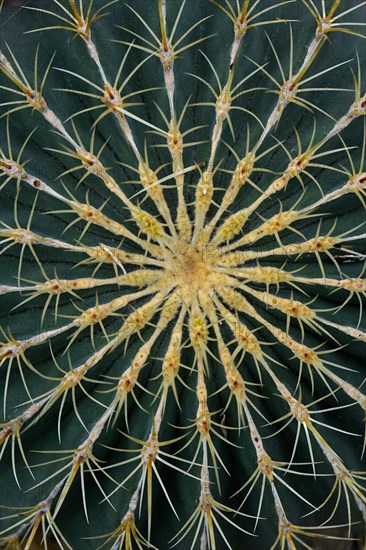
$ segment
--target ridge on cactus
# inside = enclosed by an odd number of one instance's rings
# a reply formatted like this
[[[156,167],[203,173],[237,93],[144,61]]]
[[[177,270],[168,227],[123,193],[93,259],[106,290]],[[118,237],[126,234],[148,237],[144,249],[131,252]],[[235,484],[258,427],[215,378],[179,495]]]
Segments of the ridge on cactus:
[[[366,324],[366,118],[365,45],[366,1],[356,0],[116,0],[30,0],[21,8],[0,1],[0,396],[0,549],[195,549],[312,549],[316,543],[365,545],[366,509],[366,381],[365,360]]]

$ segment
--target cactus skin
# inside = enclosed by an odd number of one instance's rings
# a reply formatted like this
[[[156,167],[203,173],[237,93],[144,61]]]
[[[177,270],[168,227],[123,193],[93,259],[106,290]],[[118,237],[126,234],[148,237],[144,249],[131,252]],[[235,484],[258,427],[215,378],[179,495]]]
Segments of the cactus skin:
[[[1,201],[0,250],[0,369],[2,397],[0,547],[30,549],[37,539],[47,548],[234,548],[312,548],[315,538],[343,537],[364,540],[365,510],[365,315],[365,127],[364,32],[366,3],[358,0],[301,1],[207,0],[136,0],[131,3],[57,0],[28,2],[28,9],[15,12],[2,5],[0,76],[0,179]]]

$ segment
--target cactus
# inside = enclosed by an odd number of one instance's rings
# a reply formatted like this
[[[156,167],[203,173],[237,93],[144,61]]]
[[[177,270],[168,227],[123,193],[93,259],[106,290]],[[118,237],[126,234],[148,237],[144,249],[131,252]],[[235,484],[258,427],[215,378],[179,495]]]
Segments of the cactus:
[[[366,513],[364,353],[366,337],[365,299],[366,115],[364,36],[366,1],[352,0],[135,0],[128,5],[121,1],[34,0],[21,9],[2,4],[0,67],[0,277],[1,474],[0,505],[0,547],[31,549],[36,542],[46,548],[176,549],[312,548],[317,538],[364,541]]]

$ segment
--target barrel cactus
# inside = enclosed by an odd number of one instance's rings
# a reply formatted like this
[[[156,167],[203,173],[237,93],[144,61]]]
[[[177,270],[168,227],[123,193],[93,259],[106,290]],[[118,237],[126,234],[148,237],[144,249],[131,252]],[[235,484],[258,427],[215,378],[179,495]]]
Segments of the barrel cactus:
[[[316,541],[364,541],[366,513],[365,424],[366,248],[365,1],[353,0],[143,0],[103,2],[99,0],[31,0],[21,7],[2,2],[0,69],[0,304],[1,448],[0,546],[6,548],[112,548],[271,549],[315,548]]]

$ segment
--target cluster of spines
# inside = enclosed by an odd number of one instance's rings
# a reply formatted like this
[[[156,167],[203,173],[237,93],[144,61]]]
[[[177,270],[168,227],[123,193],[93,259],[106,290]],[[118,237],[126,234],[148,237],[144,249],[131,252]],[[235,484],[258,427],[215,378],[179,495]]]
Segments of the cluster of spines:
[[[74,452],[61,460],[68,461],[53,475],[37,484],[36,488],[63,471],[67,473],[46,499],[24,514],[13,537],[23,537],[25,524],[28,549],[41,522],[46,534],[45,517],[60,546],[68,544],[54,521],[75,478],[80,473],[84,511],[88,517],[84,473],[88,470],[109,502],[94,472],[106,473],[93,454],[93,447],[103,431],[123,410],[128,428],[128,398],[139,401],[134,392],[136,386],[148,392],[139,382],[139,375],[149,357],[154,343],[174,319],[174,325],[161,371],[162,383],[149,437],[144,441],[128,436],[138,445],[135,469],[117,485],[116,491],[141,469],[141,475],[120,525],[107,539],[130,548],[133,539],[139,545],[150,545],[152,513],[152,479],[155,475],[174,513],[178,515],[157,469],[158,461],[200,481],[201,490],[198,506],[172,542],[178,544],[195,525],[192,548],[201,536],[201,545],[215,548],[218,534],[229,545],[217,517],[234,526],[227,514],[235,511],[219,503],[212,494],[212,465],[216,482],[220,485],[218,470],[226,468],[214,443],[213,434],[221,438],[208,405],[209,333],[213,331],[230,393],[227,408],[234,397],[238,408],[238,427],[247,423],[257,458],[257,468],[239,492],[249,487],[242,505],[258,480],[262,480],[258,510],[254,519],[258,524],[266,483],[271,489],[279,527],[274,546],[294,548],[300,536],[313,533],[290,523],[277,488],[280,483],[313,507],[276,472],[291,471],[301,428],[305,431],[314,477],[316,473],[310,434],[322,450],[336,479],[329,500],[337,488],[349,499],[349,492],[364,515],[366,500],[359,481],[364,475],[350,472],[317,429],[311,403],[306,406],[292,394],[270,365],[271,359],[254,333],[240,320],[239,313],[247,314],[299,359],[298,387],[305,364],[313,381],[314,371],[333,392],[328,379],[366,411],[366,395],[327,367],[339,365],[321,357],[322,353],[289,336],[291,320],[297,320],[304,340],[304,324],[329,337],[325,324],[364,343],[366,335],[362,330],[326,320],[308,305],[292,298],[281,298],[269,291],[271,286],[287,283],[297,290],[301,284],[340,288],[359,298],[361,322],[365,284],[362,271],[357,279],[333,279],[326,277],[321,254],[326,254],[334,263],[333,248],[356,255],[345,243],[364,238],[365,234],[353,234],[359,227],[335,236],[335,226],[324,235],[319,225],[315,236],[298,243],[283,245],[279,234],[287,228],[299,234],[293,223],[312,217],[318,208],[349,193],[355,193],[364,206],[366,179],[363,154],[357,173],[350,157],[352,169],[340,188],[325,195],[311,206],[297,210],[298,200],[293,207],[264,220],[262,225],[238,238],[248,220],[266,199],[286,188],[296,178],[304,187],[303,177],[324,153],[317,151],[366,111],[366,96],[361,95],[361,76],[356,81],[354,102],[323,139],[314,145],[315,131],[305,153],[299,137],[297,157],[290,158],[288,166],[251,205],[220,221],[247,182],[251,184],[257,161],[272,149],[258,155],[259,149],[290,103],[316,108],[300,96],[303,85],[319,75],[304,78],[331,32],[339,31],[357,34],[349,23],[341,24],[342,17],[362,4],[337,15],[340,0],[334,1],[328,13],[318,11],[312,1],[304,2],[317,23],[315,36],[296,75],[291,64],[288,79],[285,75],[278,54],[271,43],[284,82],[277,82],[262,65],[233,87],[235,71],[242,41],[251,28],[275,22],[260,19],[271,8],[255,11],[259,2],[244,1],[236,12],[228,1],[218,5],[235,24],[227,81],[223,86],[210,59],[205,56],[216,76],[219,92],[209,85],[215,99],[215,122],[211,137],[210,155],[205,166],[184,167],[184,138],[175,109],[174,63],[178,55],[203,39],[181,46],[188,32],[173,42],[185,3],[181,7],[170,35],[166,26],[166,0],[157,0],[161,36],[157,36],[134,9],[135,16],[145,25],[154,42],[143,39],[143,45],[133,43],[120,64],[113,86],[107,79],[91,34],[91,25],[101,14],[101,9],[91,16],[91,3],[85,12],[70,0],[69,10],[55,0],[63,14],[40,9],[64,22],[55,28],[68,28],[84,41],[102,79],[102,86],[86,81],[101,94],[88,94],[100,101],[103,112],[96,121],[112,112],[136,158],[138,174],[142,189],[156,205],[160,219],[132,201],[108,172],[101,159],[103,148],[95,155],[93,132],[89,150],[84,147],[75,128],[73,137],[44,99],[43,92],[52,59],[40,84],[30,85],[12,52],[10,60],[1,52],[1,69],[16,88],[2,87],[22,97],[6,114],[27,108],[37,111],[68,141],[68,149],[59,152],[76,159],[79,164],[66,172],[85,170],[81,182],[92,173],[128,208],[139,230],[138,236],[88,203],[58,193],[50,185],[28,172],[20,161],[30,135],[15,160],[12,153],[9,124],[7,128],[7,152],[1,150],[0,168],[5,179],[2,187],[12,180],[25,183],[60,200],[77,216],[72,223],[85,219],[84,235],[91,223],[138,244],[142,253],[132,254],[102,244],[92,247],[44,237],[30,230],[35,202],[26,228],[18,224],[15,207],[16,228],[6,225],[0,231],[6,250],[17,243],[21,245],[17,286],[0,286],[0,293],[30,292],[25,302],[43,294],[47,295],[42,321],[54,296],[56,319],[59,295],[111,284],[142,289],[81,311],[70,323],[19,342],[6,332],[0,354],[0,364],[7,366],[4,404],[12,365],[15,361],[32,405],[4,425],[1,437],[3,455],[7,441],[12,440],[14,477],[17,481],[14,453],[15,442],[32,476],[21,441],[22,426],[31,426],[61,399],[58,428],[61,440],[61,416],[67,393],[71,390],[76,415],[83,424],[75,403],[75,389],[90,379],[87,373],[111,351],[139,333],[158,315],[154,331],[111,389],[115,394],[106,410]],[[251,149],[248,139],[245,157],[239,158],[228,187],[212,219],[205,219],[214,200],[217,150],[225,123],[232,129],[233,102],[242,94],[237,89],[257,71],[263,71],[277,86],[278,101],[265,125],[258,141]],[[253,394],[237,366],[246,353],[252,356],[261,380],[261,370],[270,376],[279,394],[291,409],[284,418],[299,423],[291,459],[287,464],[275,462],[268,454],[250,409],[260,413],[248,395]],[[194,432],[188,443],[199,437],[193,463],[200,466],[200,476],[193,476],[178,455],[171,456],[161,449],[173,441],[159,441],[159,433],[170,388],[180,407],[175,385],[177,380],[183,383],[181,356],[185,327],[195,358],[189,369],[196,372],[197,416],[190,428]],[[100,325],[107,342],[81,365],[63,374],[53,389],[36,398],[29,393],[23,370],[24,366],[44,377],[28,360],[26,350],[73,329],[67,350],[83,330],[89,329],[92,343],[95,325]],[[134,73],[118,86],[126,58],[133,46],[160,58],[170,110],[170,120],[165,117],[167,132],[130,113],[130,98],[122,95],[124,86],[146,60],[136,66]],[[213,293],[208,296],[203,292],[177,293],[165,275],[177,240],[198,247],[212,245]],[[127,118],[133,118],[164,137],[172,159],[172,174],[167,177],[175,182],[178,206],[175,220],[166,202],[162,182],[138,148]],[[97,266],[92,277],[70,280],[48,277],[35,252],[38,244],[82,253]],[[316,255],[323,278],[304,277],[278,268],[260,266],[259,259],[275,256],[299,257],[309,253]],[[30,286],[21,286],[22,256],[28,246],[45,279]],[[246,293],[286,315],[286,332],[271,324],[245,298]],[[114,336],[108,335],[102,322],[145,296],[149,300],[124,318],[123,325]],[[194,204],[192,221],[184,196],[184,174],[199,169]],[[146,539],[135,526],[135,510],[147,490],[148,530]],[[273,234],[279,246],[265,251],[240,248]],[[114,265],[115,278],[94,279],[97,268],[105,263]],[[224,342],[222,320],[233,334],[236,350],[233,354]],[[266,284],[266,292],[251,288],[249,282]],[[258,261],[256,268],[244,266],[249,259]],[[126,272],[127,265],[140,265],[142,269]],[[349,533],[353,521],[348,513]]]

